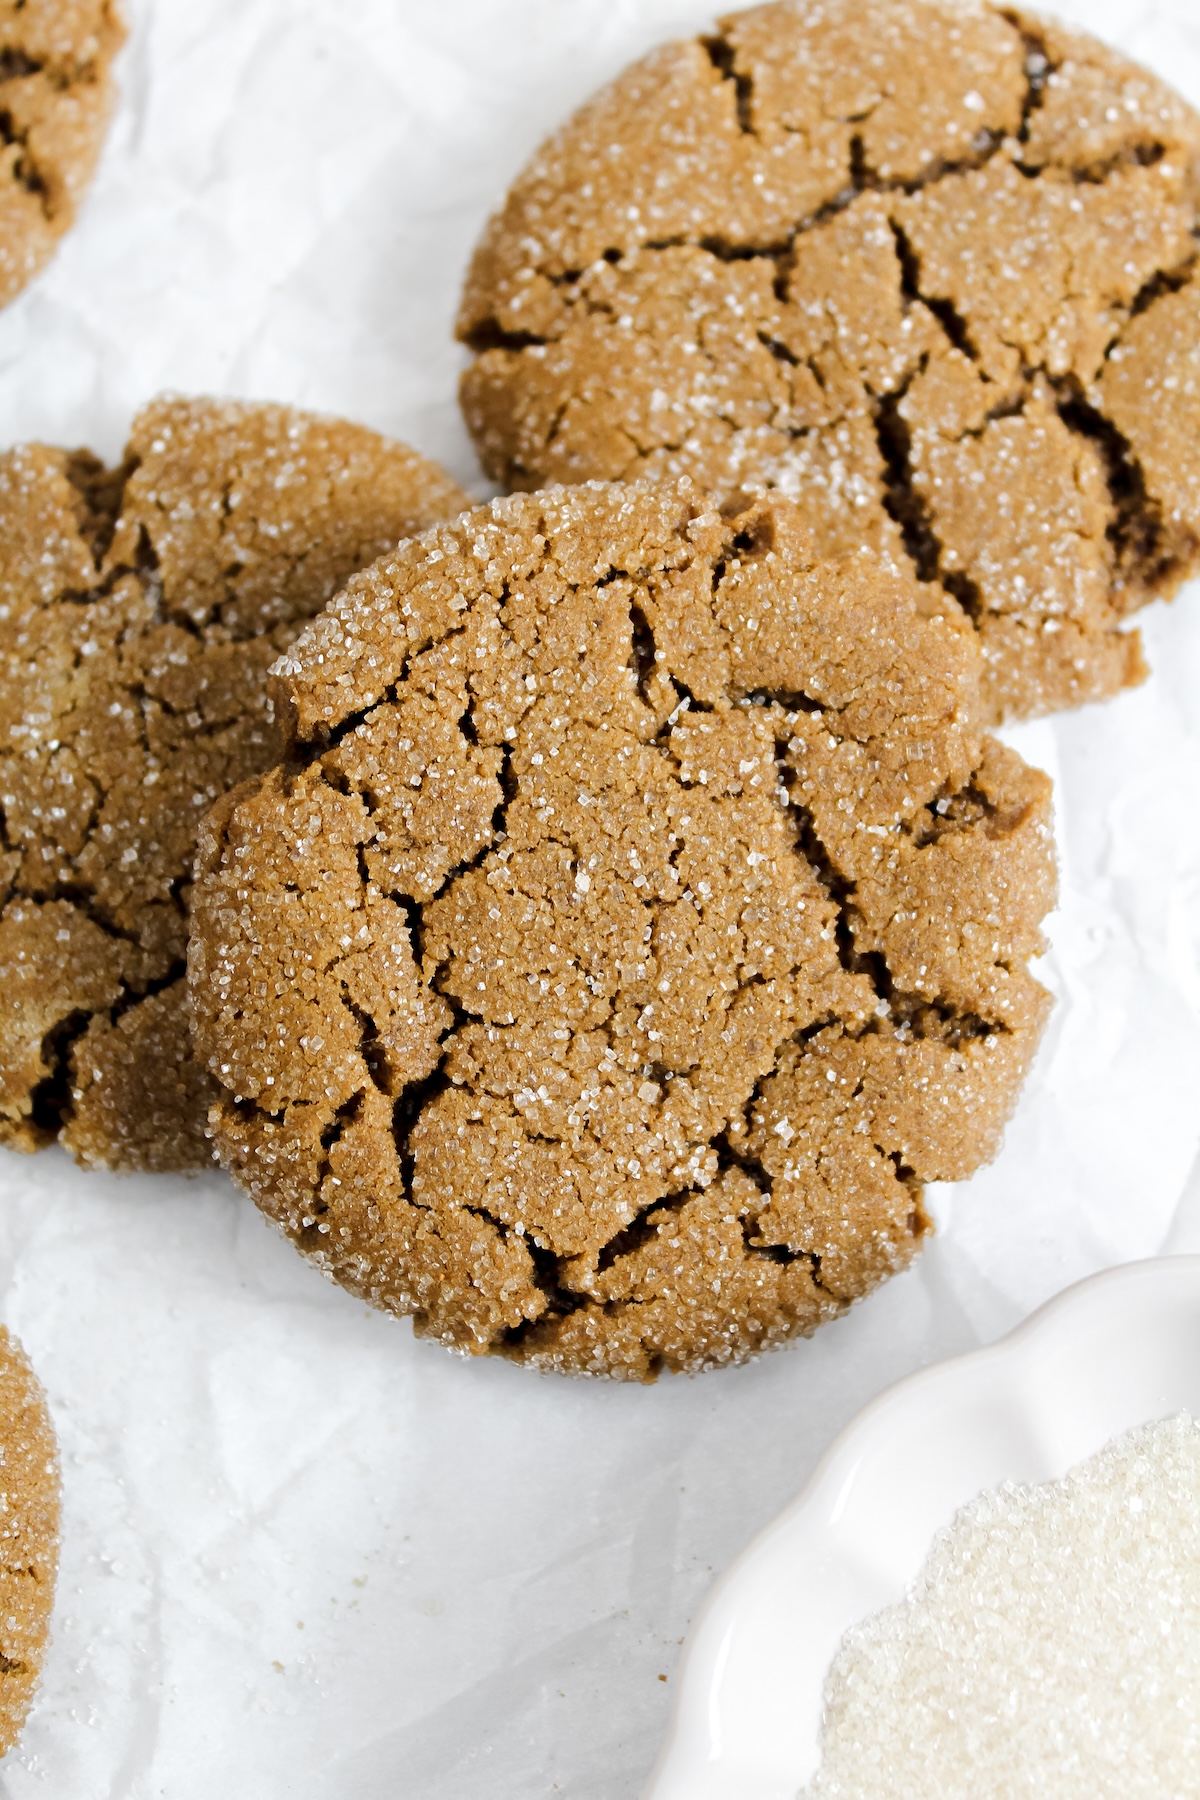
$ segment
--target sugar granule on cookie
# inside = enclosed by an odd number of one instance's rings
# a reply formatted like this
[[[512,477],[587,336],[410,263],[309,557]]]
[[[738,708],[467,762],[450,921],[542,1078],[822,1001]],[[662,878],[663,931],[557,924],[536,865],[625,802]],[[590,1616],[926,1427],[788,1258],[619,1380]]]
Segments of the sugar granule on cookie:
[[[97,161],[115,96],[110,65],[126,34],[120,7],[112,0],[0,0],[0,306],[7,304],[46,263],[72,221]]]
[[[715,36],[664,45],[597,95],[531,160],[484,234],[469,271],[457,329],[477,355],[462,379],[463,408],[488,473],[509,486],[686,473],[717,496],[772,486],[800,500],[822,551],[880,548],[951,591],[980,634],[988,718],[1038,714],[1110,695],[1145,675],[1138,637],[1121,622],[1154,596],[1172,593],[1200,562],[1200,118],[1162,83],[1085,35],[980,0],[795,0],[728,15]]]
[[[266,670],[300,627],[352,573],[408,534],[469,505],[467,497],[435,464],[367,429],[270,405],[166,398],[149,405],[135,421],[124,464],[111,471],[89,456],[29,444],[0,457],[0,1143],[31,1151],[60,1137],[81,1162],[127,1169],[180,1170],[209,1161],[204,1125],[211,1085],[190,1056],[184,971],[193,851],[202,814],[228,787],[270,766],[282,747],[267,695]]]
[[[557,1369],[641,1378],[735,1360],[817,1326],[912,1258],[928,1228],[921,1184],[965,1177],[995,1152],[1050,1002],[1026,968],[1055,885],[1047,780],[979,731],[976,636],[945,596],[866,551],[835,562],[818,558],[795,506],[775,495],[724,516],[687,483],[562,489],[495,502],[408,543],[355,578],[280,661],[276,701],[293,739],[288,760],[225,798],[207,822],[198,854],[189,971],[196,1051],[221,1086],[212,1124],[222,1160],[262,1209],[335,1280],[449,1345]]]
[[[38,1686],[48,1641],[57,1573],[61,1486],[56,1442],[42,1389],[18,1341],[0,1326],[0,1755],[6,1755],[18,1738]]]

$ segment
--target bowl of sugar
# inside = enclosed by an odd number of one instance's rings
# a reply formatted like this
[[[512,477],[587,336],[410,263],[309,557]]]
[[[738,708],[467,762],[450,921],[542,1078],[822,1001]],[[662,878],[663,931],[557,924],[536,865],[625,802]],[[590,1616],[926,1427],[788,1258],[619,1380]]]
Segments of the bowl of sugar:
[[[687,1642],[668,1739],[644,1800],[996,1800],[1037,1790],[1041,1800],[1200,1795],[1200,1392],[1200,1255],[1127,1264],[1070,1287],[997,1344],[909,1376],[869,1405],[834,1442],[799,1497],[759,1535],[715,1587]]]

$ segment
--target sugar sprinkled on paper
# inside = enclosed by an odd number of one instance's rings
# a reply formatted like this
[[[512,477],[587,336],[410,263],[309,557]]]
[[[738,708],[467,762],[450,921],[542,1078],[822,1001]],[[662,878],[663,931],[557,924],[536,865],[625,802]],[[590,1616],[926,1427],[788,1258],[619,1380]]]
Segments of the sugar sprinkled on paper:
[[[830,1668],[825,1694],[821,1768],[801,1800],[967,1800],[1039,1794],[1040,1800],[1189,1796],[1200,1789],[1200,1426],[1184,1414],[1127,1432],[1057,1482],[985,1491],[938,1536],[907,1598],[851,1630]]]

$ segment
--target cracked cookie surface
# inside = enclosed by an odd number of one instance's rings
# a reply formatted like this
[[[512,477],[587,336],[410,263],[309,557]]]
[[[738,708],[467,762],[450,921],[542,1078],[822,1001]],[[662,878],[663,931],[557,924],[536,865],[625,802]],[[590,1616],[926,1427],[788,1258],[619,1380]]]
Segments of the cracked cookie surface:
[[[1049,1001],[1026,968],[1055,885],[1047,780],[979,731],[978,645],[953,602],[870,552],[822,560],[793,504],[773,495],[724,516],[687,483],[550,489],[493,503],[405,545],[352,580],[277,665],[277,704],[294,740],[288,760],[214,809],[199,847],[188,967],[197,1053],[222,1086],[212,1125],[223,1162],[269,1216],[334,1279],[449,1345],[553,1368],[640,1378],[734,1360],[814,1328],[913,1257],[927,1228],[922,1183],[964,1177],[995,1151]]]
[[[150,404],[135,421],[124,465],[109,471],[92,457],[30,444],[0,457],[0,1143],[31,1151],[59,1136],[81,1162],[131,1169],[180,1169],[208,1163],[204,1128],[210,1084],[189,1054],[184,971],[192,856],[202,812],[233,784],[271,765],[282,746],[265,689],[268,665],[349,575],[406,535],[471,503],[436,465],[370,431],[277,406],[169,399]]]
[[[19,1342],[0,1326],[0,1756],[10,1751],[22,1728],[39,1681],[48,1641],[57,1572],[61,1485],[56,1442],[44,1394]]]
[[[115,97],[110,65],[126,34],[116,0],[0,0],[0,305],[6,305],[46,263],[71,223],[98,158]]]
[[[1200,556],[1200,279],[1197,275],[1200,119],[1162,83],[1085,36],[979,0],[797,0],[728,16],[715,37],[668,44],[617,78],[536,154],[483,236],[468,276],[457,329],[477,354],[462,381],[463,408],[488,473],[508,486],[686,473],[717,496],[774,486],[801,501],[821,549],[836,554],[865,544],[902,559],[951,591],[981,636],[987,717],[1030,716],[1109,695],[1145,675],[1138,637],[1121,620],[1192,573]]]

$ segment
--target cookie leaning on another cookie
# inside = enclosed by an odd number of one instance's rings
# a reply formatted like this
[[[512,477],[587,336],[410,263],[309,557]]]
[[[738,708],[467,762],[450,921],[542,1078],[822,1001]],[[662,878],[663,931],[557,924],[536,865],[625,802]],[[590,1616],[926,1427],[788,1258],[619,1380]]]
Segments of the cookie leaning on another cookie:
[[[1047,780],[979,732],[976,638],[951,602],[870,554],[821,562],[792,504],[776,496],[724,518],[688,484],[562,489],[492,503],[408,543],[353,580],[281,660],[277,697],[294,738],[291,759],[217,806],[198,850],[189,969],[196,1049],[222,1087],[213,1125],[222,1160],[257,1202],[333,1278],[448,1344],[565,1370],[640,1377],[734,1360],[816,1326],[912,1258],[927,1228],[922,1183],[967,1176],[996,1149],[1049,1001],[1025,968],[1055,886]]]
[[[351,574],[407,534],[468,506],[468,498],[435,464],[364,428],[269,405],[162,399],[138,415],[123,466],[107,471],[93,457],[32,445],[0,455],[0,901],[0,1143],[32,1150],[60,1136],[80,1161],[121,1168],[170,1170],[205,1164],[208,1081],[189,1056],[183,972],[193,849],[203,811],[233,784],[271,765],[281,747],[266,694],[265,671],[299,628]]]
[[[110,64],[126,33],[116,0],[0,0],[0,175],[0,305],[6,305],[47,262],[72,220],[98,158],[115,96]]]
[[[46,1650],[57,1575],[61,1485],[55,1437],[41,1387],[18,1341],[0,1326],[0,1756],[12,1748],[23,1726],[39,1682]]]
[[[478,352],[462,383],[463,408],[488,472],[508,486],[686,472],[712,493],[775,485],[802,502],[822,549],[883,548],[950,587],[978,628],[985,657],[985,697],[991,718],[1036,714],[1111,694],[1144,674],[1138,641],[1121,619],[1195,570],[1200,549],[1200,282],[1195,275],[1200,194],[1200,119],[1159,81],[1085,36],[978,0],[794,0],[728,16],[714,38],[669,44],[624,73],[550,140],[523,172],[476,250],[463,297],[458,334]]]

